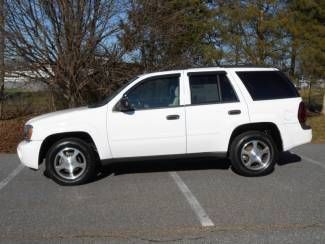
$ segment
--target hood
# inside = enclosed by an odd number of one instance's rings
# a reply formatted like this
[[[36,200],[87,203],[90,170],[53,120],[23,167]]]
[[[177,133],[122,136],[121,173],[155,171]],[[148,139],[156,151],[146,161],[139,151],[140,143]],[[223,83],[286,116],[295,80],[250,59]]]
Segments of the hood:
[[[26,124],[36,124],[42,122],[44,122],[50,120],[54,120],[67,118],[71,116],[74,116],[84,111],[89,110],[91,109],[87,107],[79,107],[77,108],[67,109],[59,111],[49,113],[38,116],[33,118],[29,120]]]
[[[106,113],[107,109],[104,105],[103,107],[95,108],[82,107],[64,110],[46,114],[33,118],[26,123],[33,126],[32,140],[42,140],[48,136],[53,134],[78,131],[87,132],[94,129],[101,131],[106,127]]]

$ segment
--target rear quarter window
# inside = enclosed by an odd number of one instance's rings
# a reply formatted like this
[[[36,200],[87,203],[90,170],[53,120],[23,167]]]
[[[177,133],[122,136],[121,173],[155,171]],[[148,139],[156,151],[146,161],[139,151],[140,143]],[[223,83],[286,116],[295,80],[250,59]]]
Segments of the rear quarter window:
[[[286,76],[286,75],[279,71],[242,71],[240,72],[236,72],[250,94],[253,100],[262,100],[277,99],[281,99],[299,97],[297,91],[292,83]]]

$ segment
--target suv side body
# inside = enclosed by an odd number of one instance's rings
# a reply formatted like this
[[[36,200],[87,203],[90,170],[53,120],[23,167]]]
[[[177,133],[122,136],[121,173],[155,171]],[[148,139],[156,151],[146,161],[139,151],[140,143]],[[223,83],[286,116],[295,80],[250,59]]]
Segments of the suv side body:
[[[216,153],[226,156],[231,156],[231,146],[238,136],[249,131],[259,131],[265,133],[276,146],[277,151],[288,150],[296,146],[310,142],[311,138],[311,129],[301,124],[298,119],[298,110],[302,99],[298,96],[262,99],[255,99],[240,77],[241,72],[279,72],[273,68],[213,68],[202,68],[151,73],[140,76],[125,87],[107,103],[100,106],[86,107],[58,112],[40,116],[29,121],[25,124],[32,127],[32,136],[18,145],[18,155],[23,164],[31,168],[38,169],[40,164],[58,141],[67,138],[77,138],[89,145],[100,160],[133,158],[140,157],[210,153]],[[121,109],[121,101],[127,98],[133,107],[129,111]]]

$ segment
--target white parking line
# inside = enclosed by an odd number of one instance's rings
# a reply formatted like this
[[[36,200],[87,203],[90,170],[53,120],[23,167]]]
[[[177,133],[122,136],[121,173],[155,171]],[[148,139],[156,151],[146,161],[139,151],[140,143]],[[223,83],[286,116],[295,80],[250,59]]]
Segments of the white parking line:
[[[197,216],[202,226],[206,227],[209,226],[214,226],[214,224],[193,194],[181,178],[176,172],[170,172],[170,174],[173,179],[185,197],[188,202],[190,206]]]
[[[325,169],[325,164],[318,161],[317,161],[305,156],[302,156],[302,155],[298,153],[299,156],[304,160],[317,165]]]
[[[14,177],[20,173],[20,172],[25,166],[21,164],[19,164],[18,167],[15,168],[5,179],[0,182],[0,190],[2,190]]]

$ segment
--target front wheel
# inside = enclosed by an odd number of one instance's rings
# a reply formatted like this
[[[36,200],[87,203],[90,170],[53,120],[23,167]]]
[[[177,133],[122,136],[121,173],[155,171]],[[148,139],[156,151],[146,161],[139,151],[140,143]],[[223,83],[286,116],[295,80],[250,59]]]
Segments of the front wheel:
[[[50,149],[47,155],[46,160],[46,168],[47,172],[52,179],[56,182],[61,185],[79,185],[87,182],[93,178],[96,171],[96,158],[94,152],[88,144],[82,140],[75,138],[66,138],[68,139],[63,139],[55,143]]]
[[[270,136],[265,133],[258,131],[250,131],[241,134],[236,137],[233,141],[231,145],[230,152],[230,157],[234,171],[242,175],[249,176],[258,176],[265,175],[273,171],[276,160],[278,155],[278,151],[273,140]]]

